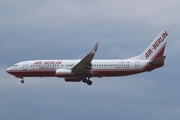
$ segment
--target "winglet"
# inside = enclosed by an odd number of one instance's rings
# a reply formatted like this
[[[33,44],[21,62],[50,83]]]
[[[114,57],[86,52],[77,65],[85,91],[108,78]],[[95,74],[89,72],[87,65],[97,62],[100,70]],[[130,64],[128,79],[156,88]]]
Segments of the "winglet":
[[[98,47],[98,43],[97,42],[90,53],[95,53],[97,51]]]

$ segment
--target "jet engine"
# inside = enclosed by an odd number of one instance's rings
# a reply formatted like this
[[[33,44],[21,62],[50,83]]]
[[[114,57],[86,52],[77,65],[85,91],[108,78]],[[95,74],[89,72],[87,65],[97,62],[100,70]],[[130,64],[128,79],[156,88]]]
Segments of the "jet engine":
[[[73,75],[72,70],[68,69],[57,69],[56,72],[56,76],[59,77],[67,77]]]

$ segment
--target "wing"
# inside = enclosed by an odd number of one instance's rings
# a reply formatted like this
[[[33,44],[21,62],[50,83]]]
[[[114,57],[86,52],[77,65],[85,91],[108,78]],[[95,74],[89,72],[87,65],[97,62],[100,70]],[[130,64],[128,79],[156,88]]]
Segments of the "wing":
[[[91,74],[91,69],[92,65],[91,62],[96,52],[98,47],[98,43],[96,43],[96,44],[90,53],[85,56],[87,57],[85,57],[77,64],[72,68],[72,72],[78,74]]]

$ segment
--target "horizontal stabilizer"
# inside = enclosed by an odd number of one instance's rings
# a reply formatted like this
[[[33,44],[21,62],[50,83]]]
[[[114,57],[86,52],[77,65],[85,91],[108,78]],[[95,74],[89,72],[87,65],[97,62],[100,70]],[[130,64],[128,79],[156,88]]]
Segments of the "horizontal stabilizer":
[[[151,64],[159,64],[164,63],[164,61],[166,57],[167,56],[163,56],[158,58],[157,59],[152,61],[152,62],[149,63]]]

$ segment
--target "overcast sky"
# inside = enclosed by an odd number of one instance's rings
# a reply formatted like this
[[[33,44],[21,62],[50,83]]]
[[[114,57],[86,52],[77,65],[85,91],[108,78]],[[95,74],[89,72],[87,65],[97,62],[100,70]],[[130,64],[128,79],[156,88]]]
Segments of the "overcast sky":
[[[180,38],[180,17],[179,13],[180,9],[180,0],[126,0],[128,1],[120,0],[53,0],[0,0],[0,54],[1,58],[0,67],[0,119],[5,120],[10,120],[14,119],[21,120],[30,120],[34,119],[49,120],[71,120],[75,119],[82,120],[86,119],[93,120],[107,119],[138,120],[180,120],[180,83],[179,64],[180,58],[179,54]],[[167,55],[166,61],[176,63],[174,64],[167,64],[163,67],[150,72],[125,77],[107,78],[92,78],[93,84],[89,86],[83,83],[66,83],[63,79],[57,78],[25,78],[25,84],[21,85],[20,80],[11,75],[7,74],[5,70],[17,62],[35,59],[76,59],[83,58],[92,48],[99,41],[99,47],[95,58],[100,59],[111,58],[115,59],[132,57],[137,55],[144,51],[145,49],[159,33],[163,29],[170,29],[165,55]]]

